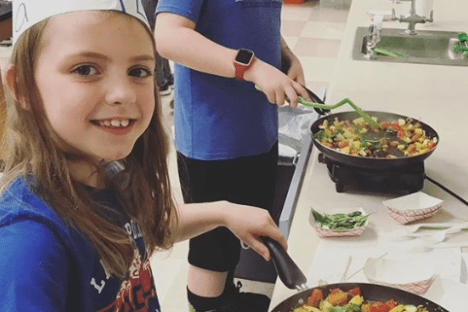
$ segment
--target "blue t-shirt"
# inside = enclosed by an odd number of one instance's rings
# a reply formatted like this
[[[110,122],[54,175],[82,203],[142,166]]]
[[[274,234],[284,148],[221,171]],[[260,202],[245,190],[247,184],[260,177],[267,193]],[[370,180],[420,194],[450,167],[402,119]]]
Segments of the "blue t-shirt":
[[[178,151],[190,158],[206,160],[227,159],[256,155],[268,152],[277,140],[278,134],[278,106],[269,103],[265,95],[255,89],[253,83],[204,73],[175,64],[175,86],[174,95],[176,104],[174,112],[175,144]],[[209,39],[223,46],[234,49],[246,48],[252,50],[258,58],[278,68],[281,62],[280,32],[282,0],[159,0],[157,12],[171,12],[188,18],[196,24],[195,30]]]
[[[124,226],[135,244],[135,258],[127,276],[123,281],[108,275],[101,264],[99,256],[88,239],[66,223],[39,197],[33,193],[24,179],[18,178],[4,191],[0,200],[0,311],[65,311],[69,312],[114,311],[145,311],[160,312],[160,307],[149,263],[147,259],[143,239],[136,223],[121,214],[116,220],[116,224]],[[99,190],[92,195],[100,202],[111,207],[118,207],[115,195],[112,190]]]

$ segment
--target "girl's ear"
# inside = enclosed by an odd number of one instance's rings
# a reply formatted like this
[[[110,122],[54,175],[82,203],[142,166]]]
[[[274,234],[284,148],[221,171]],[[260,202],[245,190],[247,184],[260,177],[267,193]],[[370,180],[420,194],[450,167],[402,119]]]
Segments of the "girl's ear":
[[[24,99],[23,93],[22,93],[24,89],[20,82],[18,80],[18,71],[17,67],[11,64],[6,65],[5,74],[5,84],[7,89],[9,93],[19,105],[26,109],[26,105]]]

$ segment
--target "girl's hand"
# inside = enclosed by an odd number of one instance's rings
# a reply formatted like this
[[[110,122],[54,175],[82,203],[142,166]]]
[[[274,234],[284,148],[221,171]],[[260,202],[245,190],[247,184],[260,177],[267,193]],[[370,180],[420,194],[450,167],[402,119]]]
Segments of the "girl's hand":
[[[264,62],[257,58],[251,68],[244,73],[244,79],[253,82],[259,86],[268,98],[269,102],[280,106],[284,105],[286,98],[292,107],[297,107],[298,103],[298,97],[300,96],[309,101],[310,99],[306,90],[302,86],[303,80],[304,80],[301,66],[299,62],[292,62],[287,75],[269,64]]]
[[[235,204],[228,202],[224,202],[222,203],[228,206],[223,208],[224,216],[224,225],[228,228],[244,243],[248,245],[268,261],[270,258],[270,254],[268,248],[263,244],[259,238],[259,236],[267,236],[277,241],[287,250],[287,244],[286,239],[282,233],[278,228],[267,210],[249,206]]]

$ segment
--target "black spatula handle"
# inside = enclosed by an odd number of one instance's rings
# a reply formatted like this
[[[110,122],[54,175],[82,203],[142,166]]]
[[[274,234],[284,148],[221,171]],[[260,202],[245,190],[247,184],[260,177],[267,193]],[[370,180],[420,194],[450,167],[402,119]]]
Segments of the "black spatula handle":
[[[276,241],[268,237],[260,237],[264,243],[268,248],[270,252],[274,265],[279,277],[285,286],[290,289],[296,289],[306,283],[307,279],[303,273],[296,264],[287,253],[285,249]]]

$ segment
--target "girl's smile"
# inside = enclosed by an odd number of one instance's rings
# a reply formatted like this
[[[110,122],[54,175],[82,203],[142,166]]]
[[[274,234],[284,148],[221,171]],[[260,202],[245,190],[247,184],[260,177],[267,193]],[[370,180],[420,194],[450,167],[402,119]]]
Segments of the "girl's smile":
[[[95,125],[115,135],[122,135],[126,134],[131,131],[132,127],[135,123],[137,119],[119,118],[111,118],[113,119],[95,120],[90,121]]]

